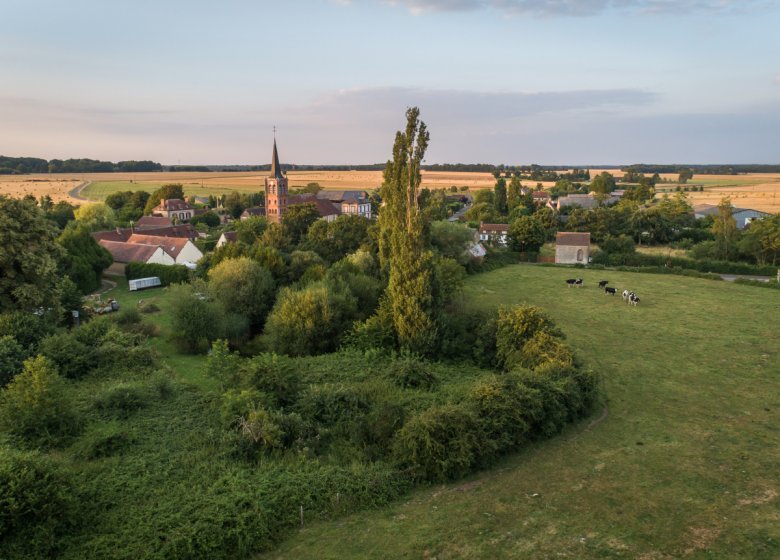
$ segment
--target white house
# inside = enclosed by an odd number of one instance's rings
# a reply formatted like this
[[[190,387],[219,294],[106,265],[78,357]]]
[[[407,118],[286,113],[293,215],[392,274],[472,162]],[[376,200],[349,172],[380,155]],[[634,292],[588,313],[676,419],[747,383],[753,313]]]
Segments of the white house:
[[[161,237],[141,234],[132,234],[127,242],[130,244],[151,245],[160,247],[173,258],[176,264],[196,263],[203,257],[203,253],[188,239],[182,238]]]
[[[556,238],[556,244],[555,263],[568,264],[586,264],[589,262],[590,240],[590,233],[568,232],[558,232]]]
[[[215,245],[217,249],[218,248],[229,243],[235,243],[237,240],[237,232],[232,231],[230,232],[223,232]]]
[[[479,230],[479,240],[482,242],[492,243],[503,246],[507,245],[508,228],[508,224],[494,224],[480,223]]]
[[[151,211],[154,216],[169,218],[170,220],[177,219],[179,222],[188,220],[194,216],[194,208],[186,201],[179,199],[162,199],[159,204]]]

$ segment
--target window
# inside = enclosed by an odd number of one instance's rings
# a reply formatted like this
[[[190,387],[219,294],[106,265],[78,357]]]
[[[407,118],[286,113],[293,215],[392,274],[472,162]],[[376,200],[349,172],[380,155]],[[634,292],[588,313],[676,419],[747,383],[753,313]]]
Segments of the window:
[[[577,253],[576,259],[579,263],[579,261],[583,261],[583,250],[578,248]]]

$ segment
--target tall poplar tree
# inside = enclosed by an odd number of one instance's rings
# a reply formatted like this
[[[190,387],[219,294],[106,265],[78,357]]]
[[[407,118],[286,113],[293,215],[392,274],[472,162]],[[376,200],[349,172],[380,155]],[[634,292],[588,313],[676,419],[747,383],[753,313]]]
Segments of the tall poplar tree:
[[[498,178],[494,187],[494,204],[497,212],[502,215],[507,215],[507,193],[506,182],[504,177]]]
[[[419,120],[419,108],[406,109],[407,124],[405,131],[397,131],[393,151],[393,159],[387,163],[380,193],[383,203],[378,220],[380,230],[379,249],[381,266],[388,274],[387,300],[399,344],[403,348],[424,353],[430,350],[436,339],[436,313],[433,292],[433,260],[424,235],[425,220],[420,207],[419,198],[421,178],[420,168],[429,142],[429,135],[425,123]]]

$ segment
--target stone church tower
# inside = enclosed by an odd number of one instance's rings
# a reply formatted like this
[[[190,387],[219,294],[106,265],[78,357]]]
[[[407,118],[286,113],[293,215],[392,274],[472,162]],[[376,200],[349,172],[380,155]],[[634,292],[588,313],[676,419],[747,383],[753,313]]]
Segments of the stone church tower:
[[[281,223],[282,218],[287,208],[288,200],[288,179],[282,172],[277,150],[276,140],[274,140],[272,160],[270,174],[265,179],[265,197],[266,217],[269,222],[274,223]]]

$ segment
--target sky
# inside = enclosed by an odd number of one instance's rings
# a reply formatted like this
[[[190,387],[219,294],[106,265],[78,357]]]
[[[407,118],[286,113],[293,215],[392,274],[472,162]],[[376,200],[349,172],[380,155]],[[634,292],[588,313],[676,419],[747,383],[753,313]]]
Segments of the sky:
[[[425,162],[563,165],[653,163],[780,163],[780,0],[220,0],[0,0],[0,155],[57,158],[85,157],[115,161],[149,159],[167,164],[269,164],[275,127],[282,162],[304,164],[364,164],[389,160],[395,131],[404,127],[406,107],[418,106],[432,136]]]

